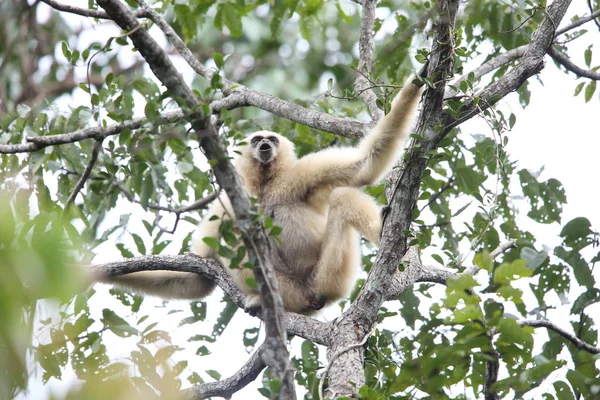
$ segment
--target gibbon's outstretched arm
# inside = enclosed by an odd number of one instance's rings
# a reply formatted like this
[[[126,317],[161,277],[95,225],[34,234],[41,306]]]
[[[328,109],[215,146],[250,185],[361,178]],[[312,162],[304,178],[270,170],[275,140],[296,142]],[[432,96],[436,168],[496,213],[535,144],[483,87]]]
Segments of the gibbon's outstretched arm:
[[[383,117],[372,131],[361,142],[357,148],[332,148],[308,155],[298,160],[292,175],[296,185],[304,190],[309,191],[322,186],[351,186],[358,187],[375,183],[384,173],[388,171],[398,154],[400,148],[407,138],[423,88],[414,84],[411,79],[402,89],[394,99],[389,113]]]
[[[99,277],[96,281],[131,289],[146,294],[169,299],[181,299],[196,300],[208,296],[216,286],[213,280],[195,273],[171,271],[142,271],[114,277]],[[214,250],[203,241],[203,237],[219,237],[219,228],[222,218],[229,218],[229,215],[233,215],[228,198],[223,194],[214,202],[197,230],[197,239],[193,241],[193,252],[202,257],[217,258]],[[225,213],[224,205],[228,208],[229,213]]]

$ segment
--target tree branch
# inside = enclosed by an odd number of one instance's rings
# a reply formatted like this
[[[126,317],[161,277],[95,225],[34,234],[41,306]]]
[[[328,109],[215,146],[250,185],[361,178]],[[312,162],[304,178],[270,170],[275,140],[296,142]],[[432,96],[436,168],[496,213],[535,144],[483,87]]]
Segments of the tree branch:
[[[435,136],[440,140],[453,128],[468,120],[482,111],[490,107],[511,92],[516,90],[530,77],[538,73],[544,66],[544,58],[554,39],[557,26],[564,16],[571,0],[556,0],[548,6],[543,20],[534,34],[532,42],[528,46],[519,64],[497,80],[486,87],[474,96],[480,101],[476,102],[472,99],[465,102],[459,118],[455,118],[449,114],[445,114],[441,121],[445,128]]]
[[[100,151],[102,148],[102,139],[95,141],[94,146],[87,165],[82,174],[73,191],[69,197],[63,209],[63,214],[74,201],[77,195],[81,190],[89,177],[96,162]]]
[[[452,86],[459,87],[460,83],[468,78],[469,74],[473,74],[474,79],[476,80],[489,73],[523,56],[530,45],[522,45],[492,58],[478,67],[463,76],[452,84]],[[554,39],[563,34],[597,18],[600,14],[600,9],[587,16],[583,17],[576,21],[556,31],[554,35]],[[446,90],[445,98],[450,98],[454,97],[458,94],[458,92],[450,88]]]
[[[587,78],[593,80],[600,80],[600,72],[595,71],[582,68],[578,66],[574,63],[564,54],[558,50],[550,46],[548,53],[552,58],[554,60],[561,65],[566,69],[571,72],[575,74],[579,77]]]
[[[348,310],[335,322],[331,345],[328,350],[329,357],[350,344],[359,342],[371,330],[377,319],[378,311],[389,292],[396,284],[408,286],[414,284],[419,274],[410,264],[404,267],[405,274],[395,279],[395,275],[407,250],[406,232],[410,229],[412,211],[418,195],[421,179],[427,164],[427,152],[435,146],[432,144],[410,148],[405,167],[398,171],[398,176],[392,179],[394,189],[390,199],[389,212],[383,222],[381,244],[377,257],[366,281],[357,297]],[[428,75],[436,86],[427,90],[422,106],[420,130],[425,125],[422,121],[435,124],[438,118],[433,117],[441,112],[443,95],[447,77],[452,71],[454,49],[453,48],[454,23],[459,4],[459,0],[441,0],[432,40],[433,44],[429,62]],[[365,353],[360,349],[353,349],[343,353],[337,359],[332,360],[329,375],[329,392],[342,396],[353,396],[365,382],[363,363]]]
[[[560,335],[572,343],[577,349],[586,351],[593,354],[600,354],[600,347],[595,347],[583,341],[573,334],[559,327],[550,321],[545,319],[540,319],[538,320],[522,320],[517,323],[522,326],[528,326],[536,328],[546,328],[551,330]]]
[[[280,395],[284,398],[295,399],[294,375],[286,345],[286,333],[283,323],[283,303],[278,289],[278,285],[271,259],[271,250],[268,239],[262,226],[256,222],[248,194],[244,189],[241,181],[227,155],[226,149],[209,117],[201,114],[201,104],[162,49],[135,17],[119,0],[97,0],[98,4],[104,9],[123,30],[130,32],[129,36],[136,48],[148,63],[153,72],[168,90],[173,98],[183,110],[189,109],[193,111],[188,119],[197,135],[201,146],[209,160],[215,160],[213,168],[219,185],[225,190],[231,202],[236,215],[236,223],[240,231],[251,260],[256,260],[257,264],[253,270],[260,294],[266,334],[265,342],[267,346],[264,353],[265,362],[272,368],[281,382]]]
[[[224,101],[225,108],[230,109],[245,106],[251,106],[262,109],[273,114],[308,126],[316,129],[355,139],[363,137],[368,129],[367,125],[362,123],[345,118],[339,118],[314,110],[308,109],[297,104],[277,98],[268,94],[253,90],[245,86],[222,77],[222,82],[224,86],[223,93],[227,96],[237,94],[235,101]],[[209,80],[218,71],[206,67],[194,56],[184,42],[164,19],[157,13],[143,0],[136,0],[151,20],[160,28],[182,57],[195,72]]]
[[[197,385],[187,390],[183,393],[183,398],[191,400],[199,400],[211,397],[222,397],[228,399],[235,393],[255,380],[261,372],[266,366],[262,358],[266,345],[264,342],[252,355],[244,365],[235,374],[228,378],[215,382],[211,382]]]
[[[33,152],[48,146],[58,145],[77,142],[85,139],[94,138],[97,140],[101,140],[109,136],[115,135],[120,133],[126,129],[136,129],[141,127],[149,121],[144,117],[140,118],[135,118],[129,121],[117,123],[109,126],[107,128],[98,126],[81,129],[73,132],[63,134],[44,136],[32,136],[25,139],[27,143],[15,144],[0,144],[0,153],[9,154],[29,152]],[[170,123],[179,121],[185,117],[184,112],[179,110],[162,113],[155,123]]]
[[[64,4],[58,2],[54,0],[41,0],[42,2],[55,9],[59,11],[65,12],[82,16],[87,17],[102,19],[112,19],[107,13],[99,10],[89,9],[82,8]],[[135,17],[140,18],[147,18],[148,16],[143,9],[141,9],[134,12]]]
[[[218,261],[214,259],[200,257],[190,252],[183,255],[156,255],[136,257],[103,264],[98,264],[89,266],[94,281],[102,281],[106,277],[115,277],[141,271],[172,271],[197,273],[208,277],[215,282],[236,305],[243,309],[245,300],[245,296],[236,285],[231,277]],[[331,325],[296,313],[286,312],[284,322],[286,328],[289,333],[306,339],[322,345],[328,345],[331,339]]]
[[[561,29],[557,30],[556,33],[555,37],[561,35],[582,25],[590,21],[595,20],[600,16],[600,10],[595,11],[589,15],[583,17]]]
[[[373,50],[375,13],[377,0],[365,0],[362,4],[363,8],[359,41],[359,58],[355,83],[355,90],[363,100],[368,108],[372,119],[375,123],[384,115],[377,105],[377,97],[373,90],[369,88],[372,85],[368,78],[371,71],[372,65]]]

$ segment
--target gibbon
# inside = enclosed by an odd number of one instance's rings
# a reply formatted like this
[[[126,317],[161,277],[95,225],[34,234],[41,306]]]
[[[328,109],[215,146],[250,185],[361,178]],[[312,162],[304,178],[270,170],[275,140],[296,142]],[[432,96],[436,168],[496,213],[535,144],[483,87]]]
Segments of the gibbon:
[[[249,194],[257,198],[264,213],[273,218],[273,223],[282,228],[278,240],[271,239],[273,262],[285,308],[290,311],[306,314],[311,314],[325,306],[346,296],[351,290],[360,261],[360,248],[359,233],[374,244],[379,245],[382,223],[380,208],[371,197],[358,189],[363,186],[373,184],[389,171],[408,135],[422,90],[421,86],[411,82],[405,85],[394,100],[390,111],[356,147],[329,148],[298,159],[291,141],[275,132],[261,131],[252,134],[245,141],[236,162],[236,167]],[[209,278],[193,273],[162,271],[149,271],[102,279],[107,282],[168,298],[195,299],[207,296],[215,286]],[[222,220],[232,218],[234,213],[226,195],[221,195],[208,212],[199,227],[193,248],[194,252],[203,257],[218,257],[213,249],[203,241],[203,237],[219,237],[219,228]],[[228,259],[221,258],[222,263],[240,289],[247,293],[246,310],[252,313],[260,306],[258,291],[248,285],[247,280],[253,276],[252,270],[246,268],[230,269]]]

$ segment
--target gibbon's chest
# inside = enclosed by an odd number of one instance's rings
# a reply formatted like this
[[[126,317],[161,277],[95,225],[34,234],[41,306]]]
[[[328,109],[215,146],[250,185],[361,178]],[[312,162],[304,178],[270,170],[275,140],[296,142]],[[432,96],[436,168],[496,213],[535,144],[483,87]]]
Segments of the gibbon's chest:
[[[302,277],[306,277],[316,265],[319,259],[322,239],[325,231],[326,216],[320,214],[306,204],[298,202],[287,204],[263,204],[265,214],[272,217],[274,224],[282,228],[279,237],[280,241],[272,241],[275,245],[277,254],[282,263],[278,269],[288,268]]]

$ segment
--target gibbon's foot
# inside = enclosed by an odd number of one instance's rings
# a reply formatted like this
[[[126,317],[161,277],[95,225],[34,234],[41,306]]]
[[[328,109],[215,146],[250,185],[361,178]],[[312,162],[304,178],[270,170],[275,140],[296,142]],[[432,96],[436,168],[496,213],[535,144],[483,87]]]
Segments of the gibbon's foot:
[[[246,299],[244,307],[244,311],[251,315],[252,316],[256,316],[260,313],[261,309],[260,297],[257,295],[248,295]]]
[[[322,309],[325,305],[328,299],[324,296],[320,296],[317,298],[313,298],[309,299],[309,309],[314,310],[318,310]]]

